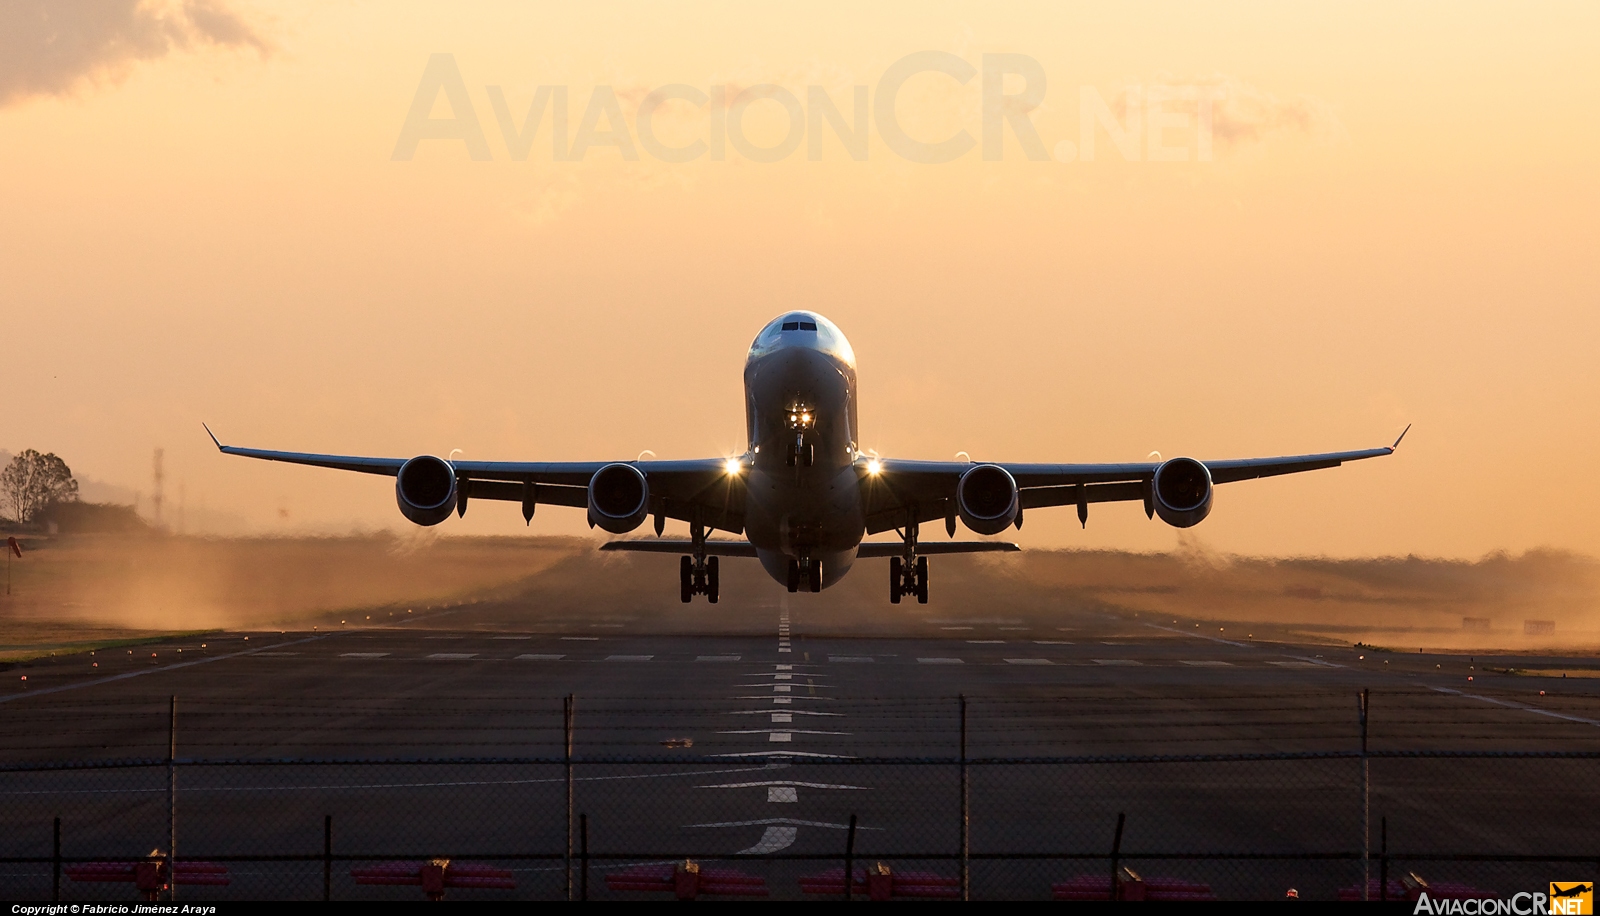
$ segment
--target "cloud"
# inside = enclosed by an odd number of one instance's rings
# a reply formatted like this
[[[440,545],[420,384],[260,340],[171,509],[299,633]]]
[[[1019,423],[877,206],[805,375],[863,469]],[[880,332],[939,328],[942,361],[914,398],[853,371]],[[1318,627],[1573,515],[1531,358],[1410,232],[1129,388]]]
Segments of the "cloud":
[[[217,0],[173,0],[164,4],[142,0],[8,0],[0,5],[0,106],[10,105],[34,95],[66,95],[86,82],[114,82],[124,77],[135,63],[199,45],[254,48],[265,55],[271,46],[251,24]]]

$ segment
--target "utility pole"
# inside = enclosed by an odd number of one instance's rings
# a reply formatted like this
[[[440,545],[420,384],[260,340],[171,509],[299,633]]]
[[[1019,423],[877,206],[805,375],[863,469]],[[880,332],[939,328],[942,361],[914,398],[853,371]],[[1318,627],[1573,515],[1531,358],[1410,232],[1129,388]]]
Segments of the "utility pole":
[[[153,490],[152,497],[153,519],[158,528],[162,525],[163,490],[164,476],[163,461],[164,449],[157,447],[154,452],[153,459]]]

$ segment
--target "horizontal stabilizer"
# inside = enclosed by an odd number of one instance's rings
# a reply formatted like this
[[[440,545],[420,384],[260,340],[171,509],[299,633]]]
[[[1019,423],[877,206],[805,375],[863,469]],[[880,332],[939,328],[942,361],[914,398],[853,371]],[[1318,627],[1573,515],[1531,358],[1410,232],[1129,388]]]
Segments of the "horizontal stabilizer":
[[[955,542],[920,542],[916,548],[917,554],[925,556],[936,555],[1019,551],[1020,547],[1014,543],[997,541],[959,541]],[[859,546],[857,557],[864,559],[894,557],[901,556],[904,552],[903,542],[864,542]]]
[[[603,551],[621,551],[688,555],[693,553],[692,541],[685,539],[632,539],[606,542],[599,549]],[[753,558],[757,556],[755,547],[747,541],[739,541],[708,539],[705,543],[705,551],[708,556],[737,557]]]

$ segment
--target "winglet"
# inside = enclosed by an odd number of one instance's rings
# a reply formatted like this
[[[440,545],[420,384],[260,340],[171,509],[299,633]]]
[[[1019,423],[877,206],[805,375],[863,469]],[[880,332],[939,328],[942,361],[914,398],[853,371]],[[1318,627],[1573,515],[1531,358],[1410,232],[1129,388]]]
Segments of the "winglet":
[[[1391,453],[1397,449],[1404,437],[1411,427],[1409,423],[1390,448]]]
[[[201,424],[220,451],[223,447],[218,439],[205,423]]]

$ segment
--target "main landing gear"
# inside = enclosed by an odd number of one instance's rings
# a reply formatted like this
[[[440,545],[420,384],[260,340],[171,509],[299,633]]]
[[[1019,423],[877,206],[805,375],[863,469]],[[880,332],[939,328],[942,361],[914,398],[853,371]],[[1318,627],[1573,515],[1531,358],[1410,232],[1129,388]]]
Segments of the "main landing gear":
[[[821,591],[822,585],[822,572],[820,563],[813,558],[806,558],[803,562],[791,559],[788,566],[787,585],[789,592],[794,593],[800,591],[803,584],[806,591],[816,593]]]
[[[691,526],[691,536],[694,552],[693,556],[680,557],[680,598],[683,603],[690,603],[695,594],[704,594],[710,603],[717,604],[719,593],[719,562],[716,556],[705,556],[705,531],[703,525],[695,524]]]
[[[928,561],[926,557],[917,555],[916,550],[918,531],[917,525],[914,521],[907,526],[904,534],[905,548],[903,557],[892,557],[890,561],[890,575],[889,592],[891,604],[899,604],[904,595],[914,595],[919,604],[926,604],[928,600]]]

